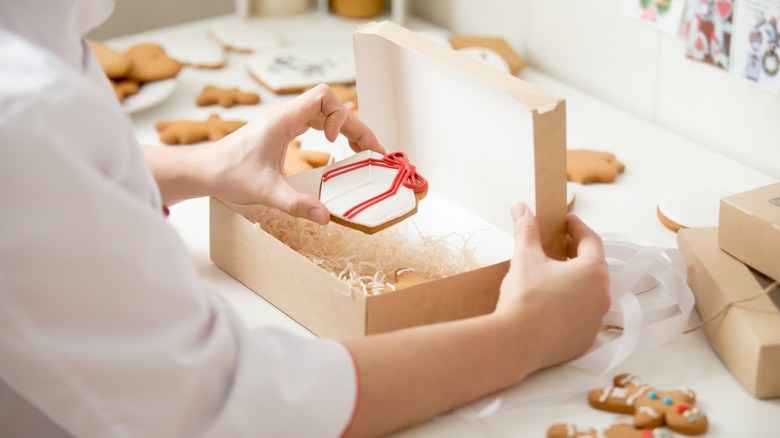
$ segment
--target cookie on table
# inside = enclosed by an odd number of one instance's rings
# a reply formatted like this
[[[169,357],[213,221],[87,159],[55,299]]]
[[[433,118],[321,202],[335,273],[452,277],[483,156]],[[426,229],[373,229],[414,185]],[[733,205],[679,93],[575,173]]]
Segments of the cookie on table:
[[[734,193],[723,189],[711,187],[690,187],[675,190],[666,194],[659,200],[656,213],[660,222],[669,229],[676,232],[683,228],[716,227],[719,222],[719,208],[721,199]]]
[[[628,374],[620,374],[614,378],[612,386],[591,391],[588,395],[588,403],[594,408],[610,412],[621,413],[633,415],[633,426],[638,429],[657,428],[665,425],[669,429],[687,435],[698,435],[706,432],[708,425],[708,418],[700,409],[695,406],[696,396],[694,392],[687,388],[665,391],[659,390],[641,381],[635,376]]]
[[[301,172],[315,168],[327,165],[331,158],[331,154],[326,152],[301,150],[301,141],[295,140],[288,145],[284,161],[284,174],[288,175]]]
[[[355,76],[354,57],[351,53],[339,51],[333,51],[329,53],[319,52],[308,52],[291,48],[282,48],[255,53],[246,59],[246,68],[251,77],[263,86],[276,94],[287,94],[300,93],[309,88],[322,83],[334,85],[351,85],[355,83]]]
[[[130,60],[131,66],[125,76],[128,79],[137,81],[141,83],[149,82],[172,78],[176,76],[182,68],[182,64],[176,60],[166,55],[165,51],[161,46],[149,43],[135,45],[123,54]]]
[[[225,108],[229,108],[236,104],[245,105],[253,105],[260,102],[260,95],[250,92],[243,92],[236,88],[221,88],[209,85],[205,87],[201,93],[196,99],[197,106],[207,106],[217,104]]]
[[[138,81],[128,80],[121,80],[123,79],[115,80],[111,79],[111,84],[118,101],[121,102],[127,97],[138,93],[140,85]]]
[[[131,65],[130,59],[122,53],[111,48],[105,44],[99,41],[89,40],[89,43],[97,59],[106,75],[111,79],[118,79],[124,77],[130,69]]]
[[[224,67],[227,62],[227,54],[224,48],[208,36],[207,32],[200,29],[183,28],[178,30],[172,30],[162,35],[158,36],[158,44],[163,47],[167,55],[185,65],[196,68],[209,69],[218,69]]]
[[[584,149],[567,150],[567,177],[569,181],[577,182],[581,184],[597,183],[612,183],[617,177],[617,176],[625,171],[625,166],[617,160],[613,153]]]
[[[216,114],[212,114],[206,121],[176,120],[169,120],[157,122],[156,129],[160,135],[160,141],[168,145],[183,144],[191,144],[209,140],[213,142],[217,141],[240,128],[247,123],[243,121],[223,120]]]
[[[615,424],[601,431],[592,427],[585,427],[572,424],[556,424],[549,428],[547,434],[547,438],[673,438],[666,428],[653,428],[639,429],[627,424]]]

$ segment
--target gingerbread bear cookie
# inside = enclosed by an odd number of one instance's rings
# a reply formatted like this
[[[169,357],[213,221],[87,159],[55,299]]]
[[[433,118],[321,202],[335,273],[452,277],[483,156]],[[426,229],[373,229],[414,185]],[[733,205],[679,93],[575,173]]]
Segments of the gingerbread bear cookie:
[[[229,108],[236,104],[245,105],[253,105],[260,102],[260,97],[257,93],[243,92],[236,88],[225,89],[212,86],[207,86],[196,99],[197,106],[207,106],[217,104],[225,108]]]
[[[208,140],[214,142],[221,139],[231,133],[244,126],[247,122],[228,120],[222,120],[217,114],[213,114],[205,121],[173,120],[160,121],[155,126],[160,135],[160,141],[168,145],[181,144],[190,144]]]
[[[567,150],[567,180],[585,184],[596,182],[607,183],[615,181],[618,174],[625,172],[625,166],[616,159],[615,155],[607,152],[596,151],[584,149]]]
[[[691,389],[684,388],[668,391],[660,391],[641,381],[636,377],[628,374],[620,374],[614,378],[613,386],[591,391],[588,396],[588,402],[594,408],[611,412],[633,414],[633,426],[640,429],[660,427],[665,424],[670,430],[689,435],[696,435],[704,433],[708,426],[708,419],[700,409],[694,406],[696,399],[695,393]]]
[[[327,165],[331,157],[330,153],[318,151],[305,151],[301,149],[301,141],[295,140],[288,145],[284,161],[284,174],[288,175],[301,172],[315,168]]]
[[[572,424],[556,424],[549,428],[547,434],[547,438],[671,438],[672,436],[667,429],[659,427],[655,428],[638,429],[628,424],[616,424],[607,428],[602,431],[591,427],[584,427]]]
[[[130,61],[131,66],[125,76],[129,79],[143,83],[166,79],[174,77],[178,74],[182,67],[181,63],[167,56],[164,49],[160,46],[155,44],[139,44],[127,50],[124,54]]]

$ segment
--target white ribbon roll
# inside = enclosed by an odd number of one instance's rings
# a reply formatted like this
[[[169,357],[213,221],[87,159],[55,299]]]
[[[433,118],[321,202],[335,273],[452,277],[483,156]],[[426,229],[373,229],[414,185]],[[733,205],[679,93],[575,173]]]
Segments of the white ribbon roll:
[[[610,270],[610,293],[613,307],[604,318],[605,325],[620,325],[623,329],[620,336],[593,349],[576,359],[563,365],[596,374],[592,381],[566,390],[533,396],[515,397],[494,397],[477,401],[456,410],[456,414],[467,419],[478,419],[492,415],[502,410],[549,404],[564,400],[590,389],[596,381],[610,373],[633,353],[669,342],[682,334],[685,329],[695,302],[693,295],[687,283],[687,268],[682,254],[677,249],[656,247],[639,239],[613,234],[601,234],[606,257],[613,260]],[[648,275],[664,286],[670,295],[659,304],[643,307],[635,295],[648,289]]]

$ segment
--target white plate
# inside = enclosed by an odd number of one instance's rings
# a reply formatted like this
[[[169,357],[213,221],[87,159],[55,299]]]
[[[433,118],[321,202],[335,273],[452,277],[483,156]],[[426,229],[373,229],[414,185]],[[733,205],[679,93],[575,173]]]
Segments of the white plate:
[[[162,102],[172,94],[177,84],[177,78],[173,78],[150,82],[141,85],[138,93],[127,97],[123,100],[122,105],[123,110],[128,114],[132,114],[152,107]]]

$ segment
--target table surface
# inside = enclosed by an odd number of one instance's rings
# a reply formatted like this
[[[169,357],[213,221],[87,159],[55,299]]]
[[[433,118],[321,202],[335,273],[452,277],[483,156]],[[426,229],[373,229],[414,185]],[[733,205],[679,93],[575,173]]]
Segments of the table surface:
[[[676,247],[676,234],[664,227],[656,217],[656,206],[663,195],[680,188],[714,187],[735,193],[775,182],[772,178],[610,105],[528,67],[518,76],[566,99],[567,109],[567,144],[569,149],[585,148],[613,152],[627,169],[613,184],[568,185],[575,195],[574,212],[599,233],[617,233],[643,239],[659,246]],[[698,330],[659,347],[633,355],[617,371],[633,373],[661,389],[688,386],[697,392],[700,406],[710,417],[709,437],[777,437],[780,412],[780,399],[758,400],[749,395],[732,376],[711,348],[703,330]],[[224,118],[249,120],[274,105],[289,100],[292,96],[277,96],[263,88],[247,74],[243,64],[248,54],[229,52],[227,65],[220,69],[185,68],[179,75],[173,94],[161,103],[131,116],[139,143],[161,145],[153,124],[162,119],[204,119],[215,111]],[[455,415],[444,415],[411,429],[398,433],[397,437],[493,437],[544,436],[549,425],[562,422],[605,427],[617,416],[591,409],[582,395],[553,405],[512,410],[479,420],[466,420]],[[312,334],[213,264],[209,258],[208,200],[201,197],[172,206],[169,222],[181,235],[201,276],[222,294],[249,327],[280,326],[305,336]],[[350,47],[352,31],[361,23],[318,14],[285,19],[255,18],[285,37],[288,44],[304,46],[322,40],[322,31],[336,44]],[[214,107],[198,108],[193,101],[204,86],[209,84],[234,87],[260,93],[262,101],[259,106]],[[163,39],[170,28],[109,40],[118,45]],[[561,367],[533,377],[521,385],[544,388],[545,382],[566,377],[568,371]],[[435,37],[445,32],[413,19],[406,26]],[[212,23],[232,18],[220,17],[183,26],[207,31]],[[701,320],[695,311],[688,325],[694,326]],[[593,384],[597,388],[609,382],[604,379]]]

